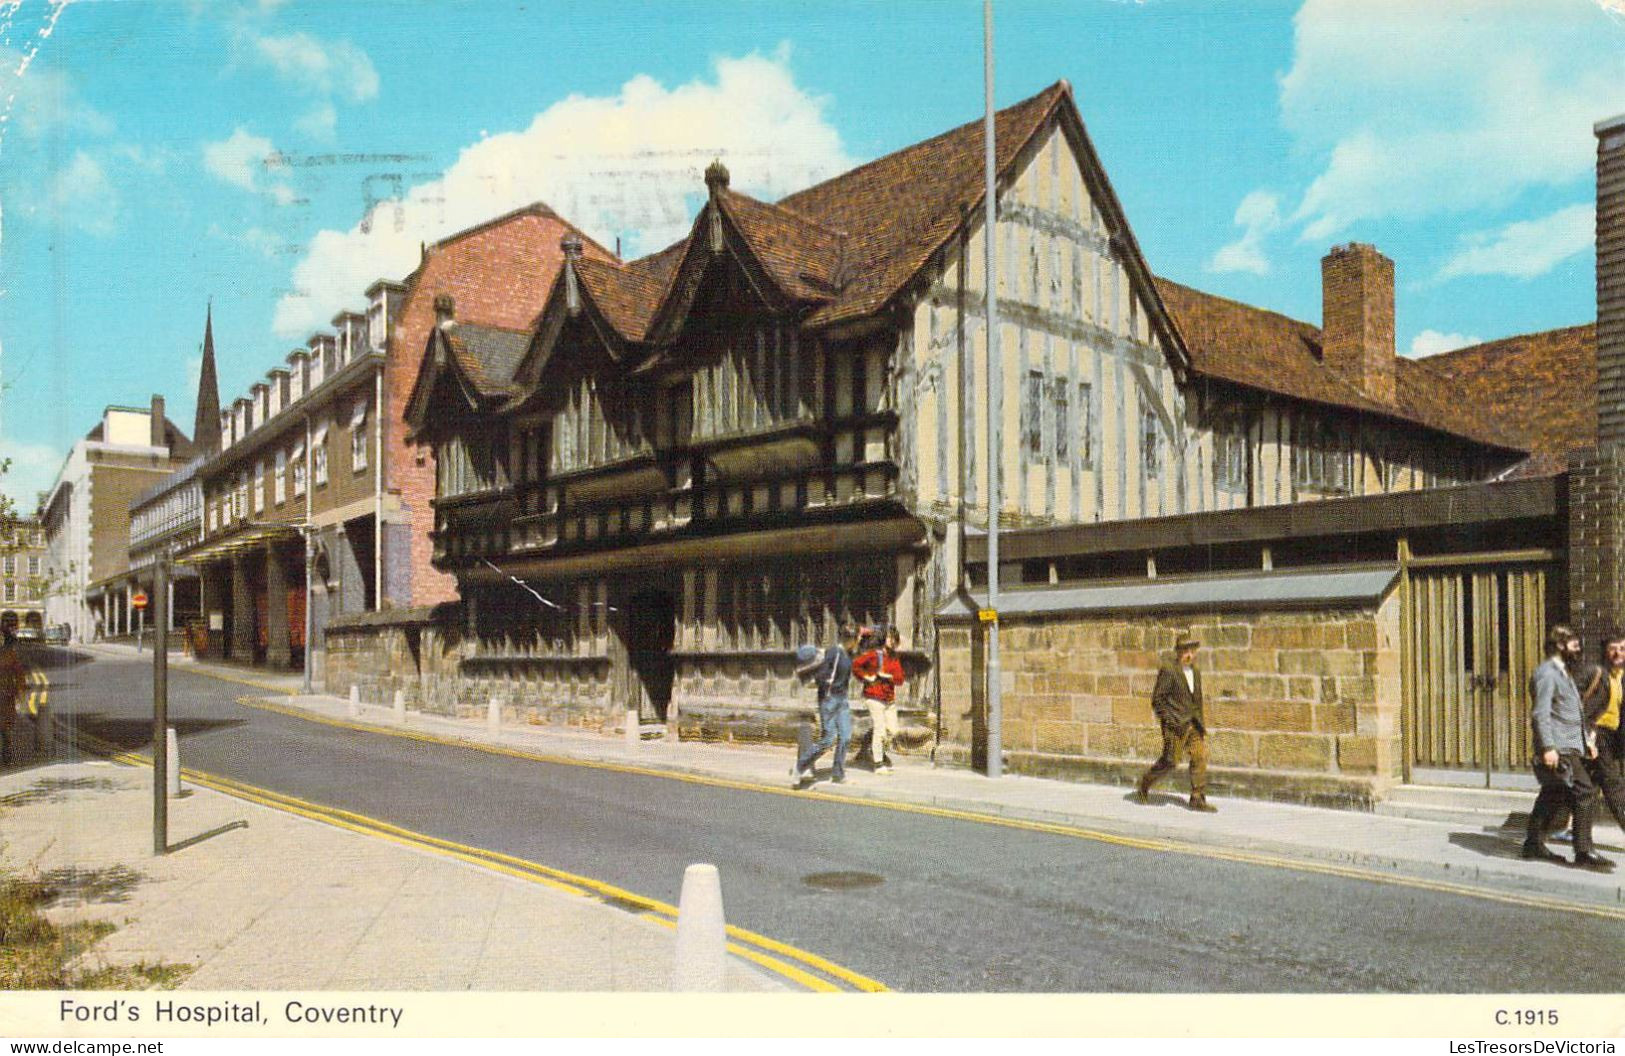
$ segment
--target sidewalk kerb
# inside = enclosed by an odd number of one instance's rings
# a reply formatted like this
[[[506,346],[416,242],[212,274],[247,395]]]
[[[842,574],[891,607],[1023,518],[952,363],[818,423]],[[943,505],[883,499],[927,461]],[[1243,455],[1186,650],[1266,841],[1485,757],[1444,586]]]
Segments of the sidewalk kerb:
[[[1538,896],[1570,904],[1579,909],[1625,905],[1625,886],[1603,887],[1576,882],[1558,872],[1527,875],[1480,864],[1460,865],[1419,858],[1300,844],[1226,830],[1178,827],[1149,819],[1141,824],[1102,814],[1074,813],[966,798],[960,794],[912,791],[889,783],[883,788],[817,787],[815,795],[832,800],[884,806],[937,808],[992,823],[1008,821],[1091,829],[1118,839],[1144,839],[1195,847],[1272,855],[1288,863],[1347,867],[1421,880],[1431,877],[1446,882],[1478,881],[1486,892]],[[427,716],[410,735],[457,747],[551,755],[563,762],[631,767],[747,787],[772,794],[784,794],[787,790],[754,774],[735,775],[688,760],[673,760],[657,752],[621,758],[610,741],[597,742],[583,732],[581,745],[551,745],[544,748],[525,744],[523,730],[484,737],[478,727],[440,733],[434,726],[466,722],[449,716]],[[291,700],[284,703],[267,699],[265,703],[326,717],[317,709]],[[361,718],[358,722],[374,732],[399,736],[400,730]],[[563,732],[539,730],[541,736]],[[342,707],[342,698],[327,698]]]

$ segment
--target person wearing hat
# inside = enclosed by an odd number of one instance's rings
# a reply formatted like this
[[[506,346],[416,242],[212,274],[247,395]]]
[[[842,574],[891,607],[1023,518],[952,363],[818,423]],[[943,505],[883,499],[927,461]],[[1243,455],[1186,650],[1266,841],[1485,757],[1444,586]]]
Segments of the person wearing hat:
[[[1174,648],[1175,662],[1160,667],[1152,696],[1152,707],[1161,727],[1163,746],[1162,754],[1138,782],[1136,800],[1142,804],[1149,803],[1150,788],[1163,776],[1177,767],[1182,757],[1189,757],[1190,807],[1194,811],[1213,813],[1217,809],[1206,800],[1207,747],[1200,672],[1193,666],[1200,643],[1187,635],[1180,638]]]
[[[833,747],[832,781],[838,784],[845,783],[845,764],[852,733],[852,717],[848,700],[848,690],[852,675],[852,654],[859,643],[859,628],[849,623],[841,625],[838,643],[803,660],[804,650],[797,650],[798,675],[812,678],[817,688],[821,736],[804,754],[798,757],[791,771],[791,787],[802,788],[814,778],[813,765],[823,753]]]

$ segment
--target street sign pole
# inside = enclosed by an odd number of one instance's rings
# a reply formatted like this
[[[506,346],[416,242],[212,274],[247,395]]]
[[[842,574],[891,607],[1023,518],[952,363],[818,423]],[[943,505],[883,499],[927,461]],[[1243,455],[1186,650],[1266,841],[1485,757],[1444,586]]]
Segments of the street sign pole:
[[[993,615],[986,623],[987,730],[986,775],[992,778],[1002,777],[1002,681],[999,642],[999,516],[1001,504],[1002,440],[1002,358],[999,354],[997,234],[997,203],[994,98],[993,16],[991,0],[984,0],[984,74],[985,100],[984,135],[986,181],[984,235],[985,263],[988,426],[986,455],[988,483],[987,572],[987,608]]]
[[[169,567],[167,555],[160,554],[154,562],[155,628],[153,679],[154,720],[153,733],[153,833],[154,855],[167,855],[168,803],[167,771],[171,762],[168,757],[167,732],[167,640]]]

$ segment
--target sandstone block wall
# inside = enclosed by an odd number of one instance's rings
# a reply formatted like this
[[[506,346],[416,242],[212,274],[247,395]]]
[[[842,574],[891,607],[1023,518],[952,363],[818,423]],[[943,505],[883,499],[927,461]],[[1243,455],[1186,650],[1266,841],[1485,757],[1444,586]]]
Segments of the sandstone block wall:
[[[1005,620],[1001,636],[1003,736],[1007,765],[1018,771],[1122,781],[1134,780],[1161,751],[1160,732],[1149,704],[1159,662],[1169,658],[1176,637],[1187,629],[1204,644],[1197,658],[1203,680],[1213,792],[1368,806],[1401,777],[1399,603],[1395,593],[1378,606],[1362,610],[1208,613],[1186,619],[1094,615]],[[981,680],[981,635],[961,625],[942,629],[944,755],[961,762],[971,759],[986,707]],[[1176,790],[1184,787],[1183,773],[1171,779]]]

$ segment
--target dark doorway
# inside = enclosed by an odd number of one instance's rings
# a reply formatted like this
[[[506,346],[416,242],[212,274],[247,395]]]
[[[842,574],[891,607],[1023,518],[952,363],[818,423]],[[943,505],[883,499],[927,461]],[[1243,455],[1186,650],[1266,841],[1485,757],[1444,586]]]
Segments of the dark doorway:
[[[676,626],[676,603],[672,593],[657,589],[636,592],[626,600],[624,617],[629,666],[636,682],[641,684],[640,712],[646,703],[658,721],[666,721],[676,665],[672,655]]]

